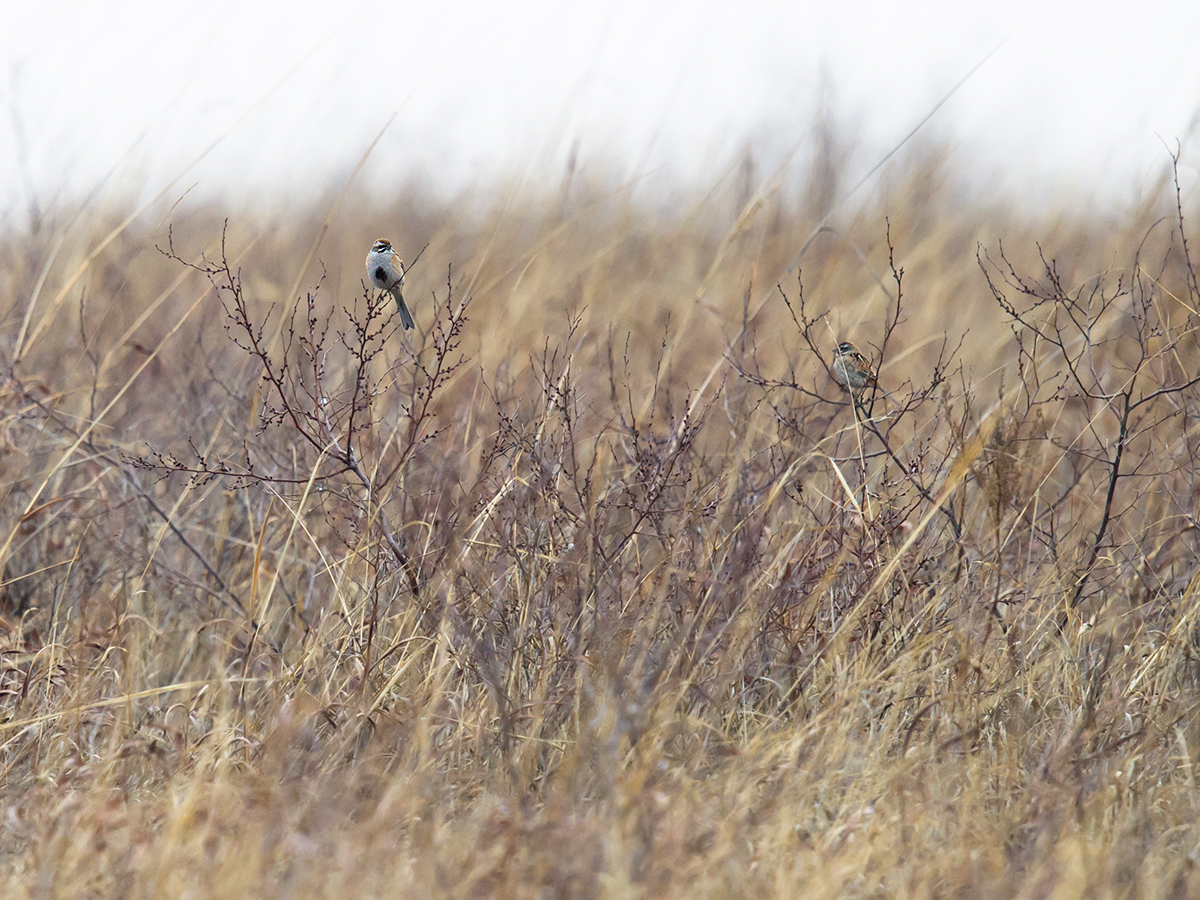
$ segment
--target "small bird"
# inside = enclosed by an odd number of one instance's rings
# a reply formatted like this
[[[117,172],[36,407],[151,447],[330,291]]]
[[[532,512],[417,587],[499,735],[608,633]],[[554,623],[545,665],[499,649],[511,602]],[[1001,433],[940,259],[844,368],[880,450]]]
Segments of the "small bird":
[[[858,395],[875,380],[875,374],[870,362],[858,349],[854,344],[844,340],[836,349],[832,363],[832,370],[835,380],[854,395]]]
[[[366,259],[366,266],[369,280],[376,288],[390,292],[396,300],[402,326],[406,330],[414,328],[414,321],[402,297],[402,285],[405,273],[402,260],[387,240],[379,239],[374,244]]]

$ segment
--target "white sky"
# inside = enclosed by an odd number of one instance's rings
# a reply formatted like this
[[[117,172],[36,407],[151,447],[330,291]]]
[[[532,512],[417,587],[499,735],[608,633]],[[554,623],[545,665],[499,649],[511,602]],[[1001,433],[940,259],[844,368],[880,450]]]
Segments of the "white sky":
[[[109,175],[154,193],[174,181],[179,191],[196,183],[202,192],[273,192],[309,199],[346,174],[390,116],[397,115],[372,157],[374,177],[420,172],[456,190],[498,175],[558,179],[567,146],[578,139],[581,164],[675,180],[709,176],[751,135],[785,148],[804,136],[823,85],[831,89],[835,110],[858,128],[870,154],[879,155],[906,134],[957,81],[1003,41],[1003,46],[931,121],[931,133],[950,140],[957,162],[983,179],[1008,172],[1016,186],[1062,184],[1092,195],[1125,198],[1167,160],[1162,141],[1182,137],[1191,174],[1200,169],[1200,146],[1186,147],[1200,107],[1200,1],[1166,0],[1132,3],[938,0],[836,2],[617,0],[587,4],[547,0],[341,3],[214,0],[203,3],[0,0],[0,215],[7,219],[35,192],[42,204],[88,192]],[[217,145],[197,166],[186,167],[217,140]]]

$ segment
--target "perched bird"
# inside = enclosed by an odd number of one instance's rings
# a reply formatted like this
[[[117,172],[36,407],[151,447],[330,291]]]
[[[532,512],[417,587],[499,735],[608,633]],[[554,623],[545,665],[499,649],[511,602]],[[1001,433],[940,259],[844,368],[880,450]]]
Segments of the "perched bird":
[[[836,380],[853,395],[858,395],[875,380],[875,374],[870,362],[858,349],[854,344],[844,340],[836,349],[832,362],[832,372]]]
[[[396,300],[402,326],[406,330],[414,328],[414,321],[402,297],[402,286],[404,275],[403,262],[388,240],[379,239],[374,244],[366,259],[366,266],[369,280],[377,289],[389,291]]]

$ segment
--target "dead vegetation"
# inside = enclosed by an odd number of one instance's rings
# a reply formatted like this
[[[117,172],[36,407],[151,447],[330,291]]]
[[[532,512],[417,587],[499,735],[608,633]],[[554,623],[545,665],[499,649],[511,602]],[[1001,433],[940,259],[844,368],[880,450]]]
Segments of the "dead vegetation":
[[[0,236],[0,560],[0,754],[4,791],[0,878],[7,897],[1195,896],[1196,790],[1200,411],[1197,262],[1187,195],[1169,167],[1159,195],[1111,222],[967,202],[937,162],[910,161],[876,200],[811,241],[818,209],[802,196],[720,184],[689,208],[655,211],[625,186],[581,186],[466,216],[436,201],[326,220],[327,209],[280,223],[176,209],[170,228],[86,210]],[[382,234],[411,256],[428,245],[405,286],[419,329],[407,337],[360,279],[365,249]],[[849,336],[880,365],[880,391],[853,405],[825,368],[834,345]]]

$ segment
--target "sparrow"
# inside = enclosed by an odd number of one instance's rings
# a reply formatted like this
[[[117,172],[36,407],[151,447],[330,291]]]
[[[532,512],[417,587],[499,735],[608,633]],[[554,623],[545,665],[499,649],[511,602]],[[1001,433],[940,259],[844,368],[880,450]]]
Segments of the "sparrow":
[[[414,328],[414,322],[402,296],[402,286],[404,275],[403,262],[388,240],[379,239],[374,244],[366,259],[366,267],[369,280],[376,288],[390,292],[396,300],[401,323],[405,330]]]
[[[870,362],[858,349],[854,344],[844,340],[836,349],[832,362],[832,373],[836,381],[852,394],[857,395],[875,380],[875,374]]]

